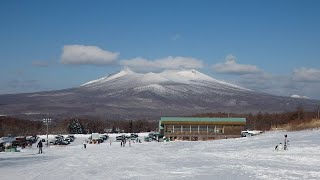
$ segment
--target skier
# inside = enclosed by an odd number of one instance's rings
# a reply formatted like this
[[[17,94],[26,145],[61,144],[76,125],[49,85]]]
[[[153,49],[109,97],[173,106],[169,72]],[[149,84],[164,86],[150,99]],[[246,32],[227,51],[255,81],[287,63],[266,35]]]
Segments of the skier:
[[[110,139],[110,147],[112,143],[112,142]]]
[[[38,144],[37,143],[37,148],[38,146],[39,150],[38,154],[42,153],[42,149],[43,145],[42,141],[40,140]]]
[[[284,135],[285,138],[284,143],[284,150],[288,150],[288,146],[287,148],[289,140],[287,139],[287,135]]]
[[[121,140],[121,147],[123,147],[123,142]]]
[[[131,148],[131,141],[129,141],[129,145]]]
[[[84,141],[83,144],[83,148],[86,149],[87,141]]]

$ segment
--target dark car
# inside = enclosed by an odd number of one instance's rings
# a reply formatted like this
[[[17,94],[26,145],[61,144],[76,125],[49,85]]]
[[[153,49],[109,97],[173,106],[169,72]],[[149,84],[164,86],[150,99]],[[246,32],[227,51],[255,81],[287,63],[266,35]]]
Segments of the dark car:
[[[125,138],[125,136],[123,135],[119,136],[116,136],[116,141],[123,141]]]

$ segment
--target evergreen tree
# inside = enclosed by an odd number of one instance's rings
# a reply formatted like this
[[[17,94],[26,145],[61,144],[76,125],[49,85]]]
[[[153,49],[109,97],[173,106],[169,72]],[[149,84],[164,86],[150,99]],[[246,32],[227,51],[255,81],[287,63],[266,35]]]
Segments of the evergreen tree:
[[[75,119],[71,120],[71,121],[68,126],[68,132],[72,134],[82,134],[84,133],[84,129],[82,125],[81,124],[78,119]]]

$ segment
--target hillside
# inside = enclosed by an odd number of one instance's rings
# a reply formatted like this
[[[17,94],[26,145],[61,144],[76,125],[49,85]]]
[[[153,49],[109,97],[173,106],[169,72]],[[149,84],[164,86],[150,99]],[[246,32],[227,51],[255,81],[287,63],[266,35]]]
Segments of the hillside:
[[[170,71],[166,71],[159,73],[136,73],[127,68],[115,74],[112,74],[102,78],[88,82],[78,87],[62,90],[23,94],[0,95],[0,114],[13,115],[11,116],[45,114],[52,116],[85,116],[106,117],[116,119],[135,119],[139,118],[156,119],[162,116],[178,116],[212,112],[254,113],[259,111],[264,112],[281,112],[294,110],[299,106],[312,111],[317,107],[320,102],[303,98],[296,98],[276,96],[257,92],[225,82],[217,80],[195,70]]]

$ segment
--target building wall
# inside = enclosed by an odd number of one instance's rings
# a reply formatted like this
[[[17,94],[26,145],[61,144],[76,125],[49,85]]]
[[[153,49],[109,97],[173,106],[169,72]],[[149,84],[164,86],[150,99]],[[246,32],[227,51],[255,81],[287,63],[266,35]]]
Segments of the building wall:
[[[221,124],[208,124],[206,125],[202,123],[198,124],[194,123],[190,124],[191,123],[185,124],[179,124],[175,123],[173,124],[165,124],[164,127],[164,135],[172,140],[189,140],[193,141],[204,140],[209,140],[225,138],[231,138],[240,137],[241,133],[242,128],[243,130],[243,125],[234,124],[236,125],[229,124],[225,125]]]

